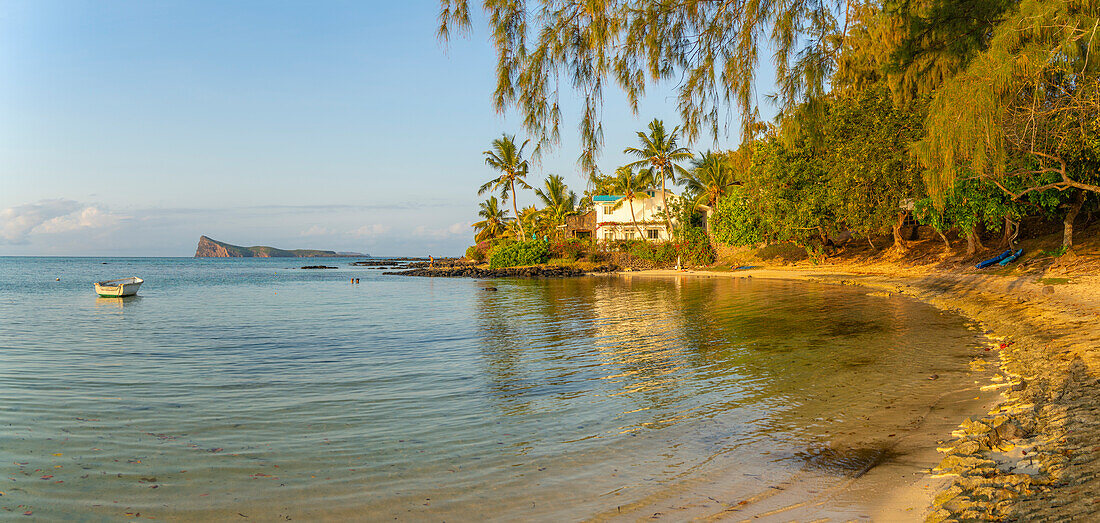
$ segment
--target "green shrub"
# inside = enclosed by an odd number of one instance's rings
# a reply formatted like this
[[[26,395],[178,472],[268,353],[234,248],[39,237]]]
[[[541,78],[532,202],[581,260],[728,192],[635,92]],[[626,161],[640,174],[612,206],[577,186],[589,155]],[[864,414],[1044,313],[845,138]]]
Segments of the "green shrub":
[[[728,245],[742,246],[753,245],[763,241],[763,226],[758,214],[749,207],[749,201],[740,188],[732,188],[731,193],[718,201],[715,212],[711,217],[711,227],[716,240]]]
[[[578,260],[588,252],[589,248],[589,242],[581,239],[571,238],[563,241],[559,241],[552,244],[550,248],[551,254],[555,257],[567,259],[573,261]]]
[[[645,240],[631,239],[625,239],[621,240],[614,240],[612,243],[612,248],[620,252],[629,253],[637,245],[646,243]]]
[[[715,254],[705,230],[701,227],[685,227],[677,230],[676,234],[677,238],[677,244],[682,263],[694,266],[699,266],[708,265],[714,262]]]
[[[517,266],[534,265],[545,263],[550,258],[550,251],[547,243],[539,241],[527,241],[502,244],[497,246],[489,251],[489,263],[491,268],[496,268]]]
[[[642,259],[660,265],[669,265],[675,262],[677,255],[677,248],[676,244],[669,242],[656,243],[644,242],[640,242],[633,245],[630,249],[630,254],[636,258]]]
[[[479,249],[478,245],[474,245],[467,248],[465,252],[465,257],[470,260],[476,262],[481,262],[484,260],[486,253],[480,249]]]

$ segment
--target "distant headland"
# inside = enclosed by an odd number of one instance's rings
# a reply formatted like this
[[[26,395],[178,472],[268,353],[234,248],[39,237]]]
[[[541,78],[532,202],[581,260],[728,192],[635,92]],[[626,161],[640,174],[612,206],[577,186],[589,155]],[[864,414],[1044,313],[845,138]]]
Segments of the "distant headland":
[[[195,255],[195,257],[330,257],[353,256],[370,256],[362,253],[304,249],[285,250],[267,246],[256,246],[248,247],[238,246],[218,241],[203,235],[199,240]]]

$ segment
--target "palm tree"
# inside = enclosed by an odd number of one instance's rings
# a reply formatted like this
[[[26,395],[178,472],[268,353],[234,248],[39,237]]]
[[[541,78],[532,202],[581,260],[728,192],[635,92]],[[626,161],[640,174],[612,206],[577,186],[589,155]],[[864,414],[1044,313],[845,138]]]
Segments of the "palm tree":
[[[737,179],[738,174],[728,155],[708,151],[701,154],[700,158],[692,162],[692,170],[682,178],[686,191],[696,195],[695,205],[704,204],[713,208],[717,203],[719,199],[729,192],[729,187],[740,183]]]
[[[542,202],[546,206],[542,211],[552,226],[556,229],[565,223],[567,216],[576,214],[577,196],[575,192],[569,190],[561,175],[551,175],[545,180],[543,189],[536,189],[535,194]]]
[[[499,208],[499,201],[496,196],[492,196],[487,200],[479,204],[481,210],[478,212],[478,216],[484,219],[471,225],[477,230],[475,237],[475,242],[479,243],[486,240],[502,236],[509,229],[507,211]]]
[[[652,187],[654,182],[652,169],[643,169],[635,173],[632,167],[628,165],[616,169],[610,191],[623,196],[615,204],[616,209],[622,206],[624,202],[628,203],[631,214],[631,220],[640,237],[644,238],[644,234],[637,223],[633,207],[633,201],[646,196],[645,191]]]
[[[516,185],[530,190],[531,186],[526,183],[525,178],[528,172],[528,162],[522,158],[523,150],[530,141],[526,139],[517,149],[514,135],[502,134],[501,138],[493,139],[491,149],[483,152],[485,156],[485,163],[501,173],[498,177],[490,180],[480,187],[478,194],[481,195],[488,191],[499,190],[502,196],[502,200],[507,201],[510,193],[514,212],[516,216],[520,216],[516,203]],[[525,236],[522,221],[518,219],[519,225],[518,235],[521,242]]]
[[[691,152],[686,148],[677,146],[677,136],[680,129],[677,125],[670,133],[666,133],[663,123],[660,119],[655,119],[648,125],[649,133],[637,132],[642,147],[636,148],[632,147],[624,149],[624,153],[636,156],[640,159],[627,165],[631,167],[638,167],[647,166],[654,170],[654,175],[660,177],[664,210],[667,230],[671,233],[671,224],[668,207],[666,189],[666,179],[675,182],[676,173],[686,174],[686,170],[677,163],[692,157]]]
[[[520,218],[517,222],[521,228],[526,228],[536,233],[545,228],[546,222],[544,214],[538,209],[533,204],[520,210]],[[527,239],[525,236],[523,239]]]

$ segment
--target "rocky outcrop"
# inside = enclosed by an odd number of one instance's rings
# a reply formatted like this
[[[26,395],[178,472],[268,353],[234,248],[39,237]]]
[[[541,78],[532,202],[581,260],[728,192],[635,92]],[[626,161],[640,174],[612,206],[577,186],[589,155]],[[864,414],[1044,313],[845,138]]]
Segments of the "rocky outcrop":
[[[218,241],[204,235],[200,237],[196,251],[195,257],[334,257],[345,256],[346,254],[333,251],[301,249],[293,250],[285,250],[267,246],[242,247]]]
[[[616,265],[599,266],[590,271],[586,271],[575,267],[549,266],[513,267],[495,269],[483,268],[471,265],[460,266],[429,268],[418,268],[397,272],[384,272],[383,275],[417,276],[426,277],[457,277],[480,278],[506,278],[510,277],[533,278],[576,277],[595,272],[613,272],[619,269]]]

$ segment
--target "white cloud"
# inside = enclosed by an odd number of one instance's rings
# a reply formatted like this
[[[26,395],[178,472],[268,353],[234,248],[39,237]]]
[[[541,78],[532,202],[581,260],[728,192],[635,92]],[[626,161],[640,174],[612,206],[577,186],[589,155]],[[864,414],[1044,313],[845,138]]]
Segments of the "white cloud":
[[[457,222],[444,228],[432,228],[422,225],[416,227],[413,231],[413,236],[438,239],[443,239],[451,237],[466,235],[473,235],[470,224],[461,222]]]
[[[84,229],[99,229],[113,226],[126,217],[113,214],[98,207],[67,199],[51,199],[9,208],[0,211],[0,242],[12,244],[27,244],[29,235],[33,233],[51,234]]]
[[[306,230],[301,232],[301,236],[319,236],[330,235],[334,233],[333,231],[325,227],[317,225],[313,225],[313,226]]]
[[[377,236],[385,233],[391,230],[389,226],[378,224],[371,224],[369,225],[364,225],[350,232],[351,235],[359,237],[364,237]]]

